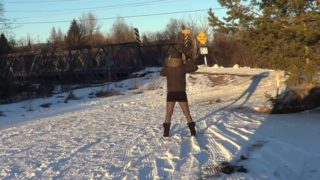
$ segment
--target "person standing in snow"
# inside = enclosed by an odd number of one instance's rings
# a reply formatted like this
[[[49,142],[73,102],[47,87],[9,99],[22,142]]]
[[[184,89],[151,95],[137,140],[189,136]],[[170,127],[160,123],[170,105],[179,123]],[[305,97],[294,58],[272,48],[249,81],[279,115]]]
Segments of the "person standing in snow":
[[[192,119],[189,108],[187,96],[186,91],[186,73],[195,72],[198,68],[194,60],[186,59],[185,54],[178,52],[170,52],[168,57],[165,60],[165,67],[161,70],[160,75],[162,76],[166,76],[167,80],[167,94],[166,115],[165,120],[163,124],[164,131],[163,136],[165,137],[169,137],[170,126],[171,124],[171,119],[174,109],[175,103],[178,102],[187,120],[187,124],[191,134],[191,136],[196,136],[195,123]]]

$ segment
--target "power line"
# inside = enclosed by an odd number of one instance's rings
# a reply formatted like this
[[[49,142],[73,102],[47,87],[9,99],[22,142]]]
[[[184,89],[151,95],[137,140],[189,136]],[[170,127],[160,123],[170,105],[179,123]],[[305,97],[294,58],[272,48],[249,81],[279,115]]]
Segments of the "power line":
[[[125,18],[132,18],[143,17],[158,16],[165,15],[176,14],[189,13],[205,11],[209,11],[209,9],[199,9],[197,10],[188,10],[184,11],[166,12],[162,13],[144,14],[136,15],[120,16],[120,17]],[[45,24],[62,23],[69,23],[72,21],[68,20],[62,20],[60,21],[44,21],[26,22],[22,22],[10,23],[13,24],[19,25],[34,24]],[[95,20],[108,20],[120,18],[118,17],[106,17],[104,18],[98,18]],[[212,8],[210,9],[215,10],[225,9],[227,8]],[[81,20],[84,21],[88,21],[86,20]],[[1,22],[0,24],[2,24]]]
[[[45,15],[41,15],[40,17],[42,18],[45,17],[50,17],[64,15],[74,14],[78,12],[69,12],[67,13],[54,13]],[[101,8],[99,6],[99,9],[89,9],[91,10],[100,11],[98,10],[114,9],[124,8],[128,8],[128,6],[124,6],[128,4],[118,4],[118,7],[116,7],[112,6],[114,7],[104,8],[105,7]],[[27,16],[21,17],[11,17],[11,19],[17,20],[22,19],[26,19],[39,18],[39,15],[37,16],[29,16],[25,17]],[[132,6],[130,7],[140,7],[149,5],[153,5],[154,4],[150,4],[150,2],[146,4],[131,4]],[[177,0],[179,1],[181,0]]]
[[[14,4],[18,4],[33,3],[58,3],[63,2],[78,1],[82,1],[80,0],[40,0],[42,1],[38,0],[20,1],[11,1],[7,0],[9,1],[4,3]]]
[[[46,1],[9,1],[5,3],[12,4],[23,4],[38,3],[54,3],[67,2],[76,1],[80,1],[78,0],[50,0]]]
[[[64,9],[59,9],[41,10],[19,10],[7,11],[5,10],[6,13],[31,13],[48,12],[62,12],[79,11],[88,10],[105,9],[109,9],[125,7],[129,7],[151,5],[155,3],[157,3],[169,1],[182,1],[180,0],[152,0],[154,1],[149,1],[130,3],[118,4],[103,6],[98,6],[86,8],[82,8]]]

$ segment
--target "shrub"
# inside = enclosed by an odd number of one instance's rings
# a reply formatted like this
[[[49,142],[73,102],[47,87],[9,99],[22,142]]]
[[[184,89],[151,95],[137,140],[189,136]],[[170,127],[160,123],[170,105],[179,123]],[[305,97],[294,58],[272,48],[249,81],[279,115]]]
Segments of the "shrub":
[[[307,90],[305,86],[300,86],[296,88],[290,88],[285,91],[281,94],[275,98],[270,98],[271,103],[272,102],[273,106],[272,113],[291,113],[298,112],[310,109],[313,109],[320,106],[320,88],[318,87],[307,88]]]

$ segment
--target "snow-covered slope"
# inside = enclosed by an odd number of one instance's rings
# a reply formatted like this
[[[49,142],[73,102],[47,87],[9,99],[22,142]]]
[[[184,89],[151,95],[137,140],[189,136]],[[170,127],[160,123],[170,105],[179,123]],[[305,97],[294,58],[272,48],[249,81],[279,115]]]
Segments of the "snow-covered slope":
[[[254,110],[259,106],[268,105],[265,93],[275,95],[275,71],[245,68],[234,69],[226,68],[220,69],[201,66],[197,72],[187,76],[188,84],[187,91],[192,115],[197,127],[198,137],[190,137],[183,114],[177,104],[174,112],[170,138],[165,140],[161,136],[165,110],[166,83],[164,78],[159,76],[159,68],[145,69],[150,73],[143,77],[94,88],[79,89],[74,91],[79,100],[71,100],[67,103],[63,103],[66,94],[59,94],[50,98],[34,100],[7,105],[0,105],[0,109],[6,116],[0,118],[0,179],[22,179],[26,178],[39,179],[164,179],[301,179],[320,179],[320,143],[318,139],[320,132],[319,110],[287,115],[270,115],[260,113]],[[217,166],[222,162],[227,162],[236,167],[242,167],[247,169],[248,173],[236,172],[231,174],[217,173]],[[117,90],[124,94],[105,98],[89,98],[89,94],[107,88]],[[51,103],[50,108],[43,108],[38,106],[45,103]]]

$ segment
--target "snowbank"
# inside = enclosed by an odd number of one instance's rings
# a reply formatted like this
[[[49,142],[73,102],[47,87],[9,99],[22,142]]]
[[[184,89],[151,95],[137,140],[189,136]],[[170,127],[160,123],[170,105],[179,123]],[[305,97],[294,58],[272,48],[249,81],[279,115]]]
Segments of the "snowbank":
[[[244,75],[257,75],[261,73],[266,72],[272,73],[276,71],[273,70],[265,69],[259,69],[247,67],[243,67],[229,68],[223,68],[215,66],[214,67],[210,67],[203,65],[202,64],[197,72],[204,73],[210,73],[223,74],[227,74]]]
[[[162,123],[165,113],[166,80],[159,76],[158,69],[149,74],[150,69],[140,72],[140,74],[148,72],[145,76],[135,78],[112,84],[89,88],[74,90],[75,95],[82,98],[78,100],[72,100],[68,103],[63,103],[66,94],[58,94],[50,98],[28,101],[7,105],[0,105],[0,109],[6,116],[0,118],[1,129],[0,134],[0,179],[140,179],[284,179],[320,179],[320,157],[319,153],[320,145],[318,138],[320,133],[319,110],[289,115],[270,115],[259,113],[254,110],[257,106],[268,104],[264,92],[274,92],[274,71],[245,68],[215,68],[200,66],[199,72],[187,76],[188,85],[187,90],[191,113],[197,125],[198,136],[194,139],[190,137],[183,114],[177,105],[172,120],[171,136],[167,141],[162,138]],[[102,89],[111,88],[123,92],[124,95],[101,98],[90,98],[88,94]],[[248,171],[247,173],[235,171],[232,175],[219,172],[219,166],[225,162],[235,167],[242,167]],[[212,80],[208,73],[235,74],[240,76],[226,76],[223,83],[218,84]],[[49,108],[38,107],[44,103],[53,103]],[[212,99],[220,99],[217,103],[209,104]],[[32,107],[32,111],[27,110]]]

